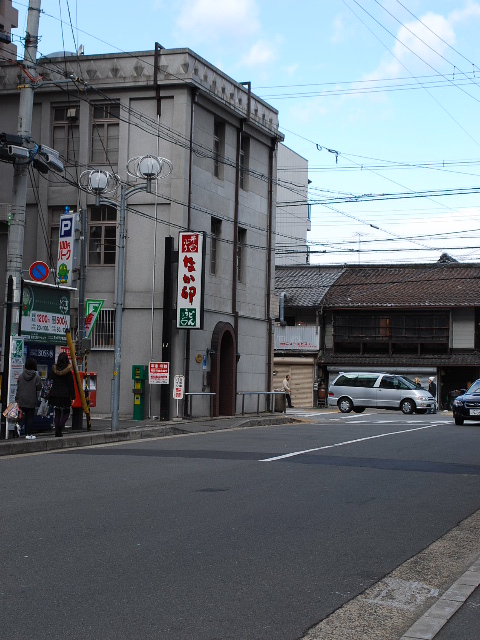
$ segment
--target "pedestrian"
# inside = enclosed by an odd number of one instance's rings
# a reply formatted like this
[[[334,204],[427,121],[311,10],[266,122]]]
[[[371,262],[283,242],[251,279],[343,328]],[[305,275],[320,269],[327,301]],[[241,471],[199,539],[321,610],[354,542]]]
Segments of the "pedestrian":
[[[283,381],[283,390],[285,393],[286,398],[287,402],[289,408],[294,408],[291,402],[291,394],[290,379],[290,375],[287,374]]]
[[[27,358],[24,369],[18,378],[15,400],[22,412],[22,416],[21,420],[25,430],[26,439],[34,439],[37,437],[31,433],[39,394],[42,388],[42,382],[37,370],[37,361],[33,358]]]
[[[430,394],[434,397],[435,401],[434,405],[432,409],[431,413],[435,413],[437,412],[436,407],[436,401],[437,387],[433,377],[429,377],[429,381],[428,390]]]
[[[414,380],[414,381],[416,388],[420,389],[421,387],[421,381],[418,376]]]
[[[75,398],[75,387],[72,372],[72,367],[69,363],[68,357],[65,352],[61,352],[58,357],[55,366],[53,364],[49,377],[52,381],[48,399],[48,404],[54,408],[54,415],[55,437],[62,437],[64,428],[70,414],[70,409],[72,402]]]

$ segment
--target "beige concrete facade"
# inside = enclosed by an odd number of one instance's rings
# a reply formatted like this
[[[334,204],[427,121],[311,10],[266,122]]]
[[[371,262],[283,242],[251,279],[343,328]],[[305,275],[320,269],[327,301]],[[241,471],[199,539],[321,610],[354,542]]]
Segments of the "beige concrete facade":
[[[141,182],[127,175],[125,165],[130,158],[147,154],[165,157],[173,163],[172,175],[155,183],[152,194],[138,193],[127,201],[120,413],[126,416],[133,411],[131,366],[162,360],[164,238],[172,236],[177,251],[179,231],[192,230],[206,233],[204,328],[199,330],[172,329],[171,375],[186,375],[189,392],[211,392],[210,375],[214,357],[221,368],[220,355],[212,352],[212,335],[221,322],[231,325],[234,338],[233,389],[216,389],[217,394],[269,389],[273,356],[270,300],[273,289],[277,146],[280,139],[277,111],[189,49],[167,50],[158,48],[155,52],[47,58],[38,61],[37,72],[43,76],[35,91],[31,149],[38,143],[54,147],[54,120],[57,108],[66,110],[66,132],[72,123],[79,128],[65,161],[65,174],[40,176],[34,168],[28,191],[23,269],[27,270],[34,259],[52,263],[48,248],[54,244],[55,211],[66,205],[90,213],[96,201],[78,187],[81,172],[94,167],[115,173],[131,187]],[[104,309],[114,309],[118,274],[116,264],[93,264],[88,260],[86,274],[86,299],[105,299]],[[0,118],[2,129],[15,134],[18,109],[19,67],[0,63]],[[109,413],[114,350],[94,348],[88,358],[88,369],[98,372],[97,412]],[[118,144],[104,137],[105,162],[93,162],[95,108],[118,104]],[[7,208],[11,198],[13,170],[10,164],[0,163],[0,200]],[[0,264],[5,264],[8,232],[6,222],[0,221]],[[159,415],[160,391],[153,386],[146,402],[153,415]],[[196,415],[208,415],[210,402],[205,398],[194,398]],[[71,319],[73,328],[78,324],[78,308]],[[219,146],[215,148],[215,132],[221,130]],[[0,281],[0,297],[5,298],[5,283]],[[207,354],[207,366],[195,359]],[[214,250],[215,274],[211,267]],[[110,143],[115,152],[109,156]]]

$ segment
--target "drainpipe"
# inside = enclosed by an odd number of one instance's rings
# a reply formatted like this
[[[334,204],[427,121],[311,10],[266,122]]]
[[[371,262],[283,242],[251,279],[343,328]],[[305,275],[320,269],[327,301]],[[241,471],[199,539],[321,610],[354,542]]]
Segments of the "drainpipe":
[[[267,376],[266,389],[270,390],[272,383],[272,373],[273,365],[272,361],[273,353],[273,320],[271,317],[271,292],[272,272],[274,268],[272,262],[273,217],[274,215],[273,208],[274,203],[273,192],[273,180],[274,158],[276,147],[276,142],[271,147],[269,151],[269,171],[268,194],[268,226],[267,239],[266,290],[266,317],[268,325],[267,330]]]
[[[237,131],[236,167],[235,184],[234,218],[233,231],[233,252],[232,289],[232,313],[234,320],[234,328],[237,352],[238,352],[238,322],[237,299],[238,275],[238,265],[237,261],[238,249],[239,205],[240,173],[240,154],[243,129],[243,121]],[[235,380],[235,394],[237,392]]]

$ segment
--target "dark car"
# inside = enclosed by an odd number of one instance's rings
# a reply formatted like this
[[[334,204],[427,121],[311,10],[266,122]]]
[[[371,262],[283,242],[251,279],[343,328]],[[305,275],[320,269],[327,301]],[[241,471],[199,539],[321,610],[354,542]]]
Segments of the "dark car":
[[[465,393],[456,397],[452,406],[453,414],[456,425],[463,425],[465,420],[473,420],[480,421],[480,379],[475,381]]]

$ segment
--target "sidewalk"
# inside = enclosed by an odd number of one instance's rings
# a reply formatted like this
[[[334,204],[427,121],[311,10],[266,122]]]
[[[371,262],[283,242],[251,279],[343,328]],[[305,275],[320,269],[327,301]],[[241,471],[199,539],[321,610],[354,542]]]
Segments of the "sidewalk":
[[[62,438],[56,438],[53,429],[47,432],[36,433],[36,440],[26,440],[25,437],[0,440],[0,457],[7,456],[81,447],[124,441],[133,441],[149,438],[155,438],[173,435],[207,432],[235,428],[242,428],[299,422],[294,416],[283,413],[267,413],[258,415],[254,414],[240,416],[213,418],[182,418],[178,420],[162,421],[151,419],[136,421],[132,419],[119,419],[119,431],[111,432],[111,416],[91,417],[92,431],[86,431],[86,423],[84,419],[82,430],[73,430],[67,425]]]

